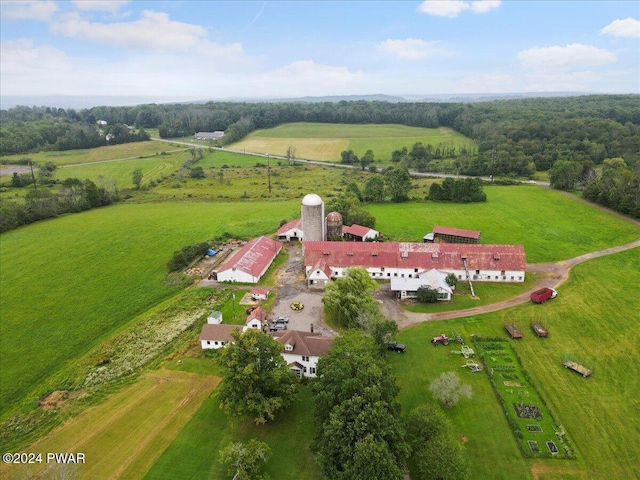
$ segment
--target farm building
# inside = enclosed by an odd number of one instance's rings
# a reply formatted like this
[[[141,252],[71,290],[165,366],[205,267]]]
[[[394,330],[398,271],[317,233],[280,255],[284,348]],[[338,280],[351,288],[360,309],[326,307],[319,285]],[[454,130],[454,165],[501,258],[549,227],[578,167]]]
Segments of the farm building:
[[[480,242],[481,232],[477,231],[460,229],[450,227],[434,226],[432,233],[426,235],[423,239],[423,243],[452,243],[475,244],[479,244]]]
[[[234,329],[239,330],[239,325],[215,324],[208,323],[203,326],[199,339],[202,349],[216,349],[224,347],[228,343],[233,342],[233,339],[230,334]]]
[[[453,288],[446,283],[447,273],[436,269],[432,269],[427,271],[419,272],[410,278],[406,277],[405,278],[391,277],[390,287],[393,292],[396,292],[397,297],[401,299],[410,298],[416,298],[418,289],[425,286],[430,287],[438,292],[438,301],[450,301],[453,294]]]
[[[353,241],[364,242],[368,240],[372,241],[376,240],[380,236],[378,231],[361,225],[355,224],[349,227],[343,227],[343,232],[345,240]]]
[[[304,241],[304,259],[305,271],[309,283],[310,276],[317,273],[319,262],[323,261],[331,272],[332,279],[344,276],[344,269],[351,267],[365,267],[373,279],[414,278],[432,269],[455,274],[459,280],[466,280],[468,275],[474,281],[509,282],[524,282],[527,259],[522,245],[503,245],[406,243],[390,242],[386,243],[368,242],[361,243],[347,242],[308,242]],[[313,284],[320,288],[322,284]]]
[[[251,289],[250,294],[251,298],[255,301],[262,301],[266,300],[270,292],[269,288],[263,287],[258,287]]]
[[[218,311],[213,311],[207,318],[207,323],[210,324],[221,324],[223,320],[222,312]]]
[[[317,374],[317,364],[320,357],[327,353],[332,344],[333,339],[329,337],[325,337],[319,334],[292,330],[287,330],[274,333],[274,338],[284,345],[281,354],[291,369],[300,377],[314,378]]]
[[[267,323],[266,319],[267,315],[266,311],[261,307],[257,307],[250,312],[247,316],[246,323],[242,330],[243,332],[249,329],[257,329],[262,331]]]
[[[263,236],[248,242],[221,265],[217,271],[217,280],[221,282],[232,282],[257,283],[265,273],[282,248],[281,243]]]
[[[283,241],[299,241],[303,239],[302,219],[296,219],[282,225],[276,232],[276,239]]]
[[[223,137],[225,132],[221,131],[215,131],[213,132],[198,132],[194,134],[193,138],[196,140],[217,140]]]
[[[307,273],[307,286],[310,288],[324,288],[331,279],[332,275],[331,269],[323,259],[319,259],[312,267]]]

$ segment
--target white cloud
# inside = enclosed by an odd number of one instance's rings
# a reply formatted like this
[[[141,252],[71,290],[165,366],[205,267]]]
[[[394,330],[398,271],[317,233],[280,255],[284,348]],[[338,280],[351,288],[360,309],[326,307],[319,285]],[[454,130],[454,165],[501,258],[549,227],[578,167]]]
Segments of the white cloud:
[[[300,61],[295,61],[281,68],[259,76],[260,82],[265,86],[267,91],[277,92],[304,91],[304,95],[314,94],[313,91],[317,87],[325,91],[328,88],[349,86],[362,77],[362,73],[353,73],[346,67],[319,64],[312,60],[304,60]]]
[[[427,41],[419,39],[408,38],[404,40],[396,39],[388,39],[379,43],[379,48],[386,53],[407,60],[418,60],[432,55],[439,52],[437,45],[440,43],[436,41]]]
[[[477,14],[486,13],[495,8],[500,7],[501,0],[482,0],[472,1],[450,0],[427,0],[419,5],[418,10],[419,12],[434,16],[442,16],[451,18],[455,18],[462,12],[466,10],[470,10]]]
[[[0,3],[2,10],[2,17],[5,18],[35,20],[45,21],[51,18],[54,13],[59,9],[55,1],[15,1],[3,2]]]
[[[640,38],[640,21],[634,19],[630,17],[623,20],[617,19],[605,27],[600,32],[600,34],[606,35],[610,35],[617,37]]]
[[[209,57],[233,56],[241,54],[243,49],[240,43],[220,44],[207,40],[207,31],[204,27],[170,20],[168,14],[145,10],[142,14],[142,18],[137,21],[113,23],[94,23],[80,19],[77,15],[51,25],[52,32],[73,38],[80,38],[87,39],[103,44],[117,46],[131,50],[159,52],[180,51],[194,51]]]
[[[105,11],[116,14],[121,8],[131,2],[127,0],[76,0],[72,2],[79,10],[86,11]]]
[[[525,68],[531,69],[552,70],[567,70],[599,66],[615,62],[617,58],[615,54],[606,50],[590,45],[586,45],[575,43],[564,46],[536,47],[519,52],[517,56]]]

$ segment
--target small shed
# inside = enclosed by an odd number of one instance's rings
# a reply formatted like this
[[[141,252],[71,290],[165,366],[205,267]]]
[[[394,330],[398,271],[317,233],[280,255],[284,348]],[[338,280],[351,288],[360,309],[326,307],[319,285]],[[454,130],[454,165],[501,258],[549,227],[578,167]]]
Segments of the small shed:
[[[250,292],[251,298],[255,301],[263,301],[267,299],[270,292],[271,291],[267,288],[263,287],[255,287],[257,288],[253,288]]]
[[[222,312],[218,311],[213,311],[207,318],[207,323],[210,324],[221,324],[223,320]]]

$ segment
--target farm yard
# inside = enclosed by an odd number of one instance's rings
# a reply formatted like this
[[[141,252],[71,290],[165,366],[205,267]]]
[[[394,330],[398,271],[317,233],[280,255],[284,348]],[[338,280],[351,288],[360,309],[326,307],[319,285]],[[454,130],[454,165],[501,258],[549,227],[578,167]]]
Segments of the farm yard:
[[[1,420],[5,426],[16,414],[39,419],[38,444],[26,435],[1,434],[3,450],[30,446],[63,450],[76,445],[77,432],[92,426],[98,432],[82,445],[88,453],[111,449],[115,455],[128,450],[112,447],[116,428],[127,428],[151,401],[167,424],[144,423],[136,434],[123,441],[138,446],[130,463],[121,470],[112,468],[122,460],[113,456],[89,467],[127,478],[219,478],[225,477],[218,451],[230,442],[259,438],[276,452],[265,468],[272,478],[318,479],[322,477],[308,448],[314,435],[310,389],[302,387],[292,407],[274,423],[261,427],[242,421],[230,421],[219,407],[214,391],[217,379],[211,356],[198,350],[197,333],[214,301],[226,318],[232,318],[247,287],[239,287],[236,300],[220,288],[189,289],[187,278],[166,275],[166,262],[181,246],[224,236],[246,239],[275,232],[281,221],[299,217],[301,197],[311,190],[330,200],[354,180],[362,186],[371,173],[318,166],[271,164],[273,194],[266,192],[266,169],[261,158],[221,151],[209,153],[195,165],[205,168],[205,180],[173,174],[189,156],[188,151],[161,155],[148,150],[152,157],[102,163],[93,156],[91,164],[57,169],[56,176],[68,172],[83,178],[108,177],[130,185],[130,169],[142,168],[146,179],[166,176],[160,186],[139,192],[121,204],[46,221],[2,234],[0,245],[1,280],[0,305]],[[541,306],[529,303],[496,312],[416,325],[402,330],[397,339],[408,346],[406,353],[387,357],[401,388],[399,399],[405,413],[430,397],[428,386],[442,372],[455,371],[473,387],[474,396],[445,411],[465,445],[475,478],[533,478],[548,479],[633,478],[640,476],[635,460],[640,454],[636,432],[629,426],[638,408],[640,354],[635,347],[640,296],[626,293],[640,283],[640,248],[580,263],[572,269],[569,281],[558,288],[558,298]],[[365,205],[377,219],[376,226],[389,240],[418,241],[435,225],[443,224],[482,231],[483,243],[523,243],[529,263],[561,262],[577,256],[639,239],[640,227],[551,190],[530,186],[486,186],[487,203],[470,205],[422,203],[432,179],[414,180],[410,203]],[[37,418],[38,400],[51,391],[72,390],[89,370],[97,371],[106,358],[115,364],[118,352],[109,349],[171,312],[179,305],[191,312],[180,332],[132,375],[82,401]],[[536,442],[541,458],[537,458],[530,442],[540,436],[529,419],[517,420],[522,439],[512,430],[490,380],[491,361],[485,360],[484,371],[472,373],[462,356],[450,354],[458,345],[432,347],[431,338],[455,330],[472,346],[471,334],[490,339],[489,345],[500,344],[527,376],[501,379],[507,395],[517,395],[526,383],[529,401],[509,401],[516,416],[515,404],[541,406],[543,441]],[[382,133],[361,124],[348,133],[349,148],[393,149],[411,145],[422,133],[397,131],[389,125],[385,140]],[[543,273],[528,273],[525,285],[478,285],[481,304],[493,303],[530,290]],[[318,139],[335,137],[335,132],[306,125],[269,133],[286,150],[290,141],[315,131]],[[563,367],[562,360],[567,350],[588,359],[595,373],[586,379]],[[478,305],[478,301],[465,298],[457,305],[412,308],[416,314]],[[576,459],[557,459],[566,453],[554,430],[560,423]],[[534,319],[550,330],[548,338],[539,338],[527,327]],[[515,321],[525,336],[511,341],[503,325]],[[559,452],[554,456],[545,441],[551,432]],[[71,155],[54,157],[63,164],[80,163]],[[104,159],[118,160],[129,154],[109,151]],[[487,357],[492,349],[478,345],[476,355]],[[120,422],[110,427],[106,419],[118,412]],[[276,275],[264,281],[278,291]],[[188,408],[178,414],[174,406],[183,401]],[[278,143],[270,144],[267,151],[278,155]],[[44,434],[68,417],[68,424]],[[536,413],[523,406],[523,416]],[[46,324],[47,337],[38,334]],[[550,412],[554,423],[545,423]],[[241,314],[232,323],[242,323]]]

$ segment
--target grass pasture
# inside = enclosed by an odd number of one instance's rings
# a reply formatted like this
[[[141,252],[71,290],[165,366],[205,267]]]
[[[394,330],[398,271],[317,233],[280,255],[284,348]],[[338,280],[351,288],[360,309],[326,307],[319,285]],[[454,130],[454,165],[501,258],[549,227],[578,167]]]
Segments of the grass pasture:
[[[482,231],[481,244],[524,244],[528,264],[562,260],[636,240],[640,237],[640,227],[549,189],[532,186],[489,186],[484,189],[488,197],[486,203],[466,204],[427,203],[387,204],[370,205],[365,208],[377,218],[376,229],[384,233],[385,239],[399,241],[419,241],[437,225]]]
[[[85,456],[85,463],[77,466],[74,472],[78,478],[89,479],[122,478],[134,479],[141,478],[189,420],[218,383],[218,377],[165,370],[158,370],[149,373],[139,381],[71,420],[30,446],[26,451],[33,453],[60,452],[82,452]],[[53,464],[48,465],[44,460],[42,464],[28,465],[0,465],[0,477],[5,478],[30,478],[34,475],[43,474],[48,478],[63,478]]]
[[[0,360],[2,371],[0,394],[1,417],[13,409],[27,396],[36,399],[46,392],[46,380],[67,363],[80,357],[130,319],[178,291],[177,287],[163,286],[167,263],[174,251],[185,245],[203,241],[227,231],[236,236],[248,238],[276,230],[282,218],[291,218],[298,210],[297,203],[275,202],[264,208],[255,203],[189,204],[117,205],[39,223],[2,234],[0,256],[2,288],[0,292]],[[50,390],[65,386],[49,386]]]
[[[465,145],[469,148],[475,148],[475,142],[447,128],[432,129],[397,125],[379,125],[375,124],[359,125],[312,123],[293,123],[278,126],[274,128],[254,131],[242,140],[229,146],[232,150],[241,150],[285,156],[289,147],[295,147],[297,158],[317,160],[339,161],[341,151],[352,149],[360,158],[369,149],[373,150],[376,160],[388,164],[393,151],[405,147],[409,149],[417,142],[431,144],[434,148],[439,144]]]
[[[59,151],[43,151],[35,153],[15,155],[2,157],[2,160],[8,160],[9,162],[13,159],[18,160],[27,157],[38,163],[52,162],[59,167],[65,165],[79,164],[138,158],[152,156],[165,152],[167,153],[178,150],[185,150],[182,148],[173,146],[164,142],[159,142],[149,141],[128,143],[117,145],[100,147],[92,149]]]
[[[527,304],[491,314],[439,322],[430,322],[401,331],[398,338],[409,347],[404,355],[389,356],[401,387],[400,401],[405,412],[429,398],[428,384],[444,371],[456,371],[474,390],[473,399],[464,399],[456,406],[446,411],[454,423],[459,434],[467,437],[466,446],[475,478],[533,478],[532,471],[544,479],[638,478],[640,474],[636,459],[640,457],[637,427],[630,423],[637,416],[640,387],[640,353],[636,347],[640,305],[640,296],[630,293],[630,286],[640,284],[640,248],[594,260],[574,267],[569,281],[560,288],[558,298],[543,305]],[[433,347],[429,342],[432,336],[457,330],[468,342],[471,334],[509,339],[503,325],[507,319],[514,321],[522,327],[525,338],[511,342],[536,389],[545,400],[554,417],[567,431],[577,452],[577,460],[552,460],[523,459],[510,429],[485,373],[472,374],[461,368],[465,361],[463,357],[448,353],[455,345]],[[562,366],[562,357],[567,350],[579,354],[593,365],[594,374],[586,379]],[[527,326],[534,319],[545,324],[550,332],[548,338],[537,338]]]

